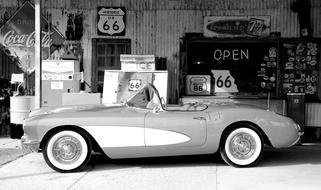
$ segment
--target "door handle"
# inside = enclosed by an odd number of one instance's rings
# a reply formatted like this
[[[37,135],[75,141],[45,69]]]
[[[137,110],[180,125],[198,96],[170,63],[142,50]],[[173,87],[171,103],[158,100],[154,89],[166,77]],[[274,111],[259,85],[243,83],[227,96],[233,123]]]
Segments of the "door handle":
[[[198,120],[206,120],[206,118],[204,117],[193,117],[193,119]]]

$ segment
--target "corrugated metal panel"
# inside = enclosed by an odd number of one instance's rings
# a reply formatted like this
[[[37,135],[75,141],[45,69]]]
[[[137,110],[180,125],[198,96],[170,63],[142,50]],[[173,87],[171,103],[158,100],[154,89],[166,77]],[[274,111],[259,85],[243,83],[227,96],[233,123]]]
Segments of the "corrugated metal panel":
[[[321,104],[319,103],[307,103],[306,106],[305,121],[306,119],[305,125],[311,127],[321,127]]]
[[[255,0],[170,0],[166,1],[157,1],[156,8],[156,9],[161,10],[165,9],[168,10],[174,9],[176,10],[180,9],[191,10],[203,10],[207,9],[212,10],[238,10],[261,9],[268,9],[284,7],[288,7],[288,5],[294,0],[265,0],[261,1]]]
[[[319,0],[310,0],[312,7],[318,8],[316,7],[321,8],[321,1]]]
[[[178,27],[178,19],[175,11],[157,11],[156,14],[156,43],[156,55],[167,58],[168,79],[169,85],[169,102],[173,102],[177,98],[178,94],[177,90],[178,82],[178,59],[177,55],[179,54],[179,35],[180,31]]]
[[[58,8],[69,9],[73,8],[78,9],[94,9],[98,6],[123,6],[128,8],[128,10],[239,10],[262,9],[268,9],[289,8],[290,6],[295,0],[161,0],[163,1],[155,0],[45,0],[43,4],[51,4],[53,8]],[[1,5],[16,6],[20,1],[17,0],[13,1],[4,0],[0,0]],[[310,0],[312,7],[321,7],[321,0]]]
[[[317,37],[321,37],[321,1],[319,1],[320,3],[320,7],[316,8],[312,8],[311,13],[312,11],[312,22],[313,32],[313,36]]]
[[[155,9],[153,5],[155,4],[155,0],[45,0],[44,4],[46,6],[50,4],[52,8],[57,9],[95,9],[99,6],[104,6],[117,7],[119,6],[128,8],[128,10],[151,10]]]
[[[293,12],[289,8],[293,0],[268,0],[264,1],[250,0],[244,0],[236,1],[232,0],[224,1],[219,0],[213,1],[177,0],[157,1],[149,0],[137,1],[131,0],[95,1],[91,2],[91,10],[84,6],[88,4],[88,1],[77,0],[79,6],[73,7],[68,9],[76,0],[71,1],[53,0],[49,0],[45,1],[47,6],[51,7],[48,11],[52,10],[57,12],[54,14],[60,19],[56,19],[61,29],[66,28],[63,23],[66,23],[66,17],[58,13],[69,12],[77,12],[81,11],[88,12],[89,19],[87,23],[90,28],[90,32],[88,32],[88,37],[95,36],[95,28],[96,18],[96,10],[97,6],[125,6],[128,11],[127,15],[128,25],[133,26],[132,30],[129,26],[130,34],[125,37],[130,37],[139,36],[136,40],[142,39],[154,41],[152,36],[149,34],[153,34],[153,25],[156,15],[156,11],[144,11],[142,10],[157,8],[158,10],[169,11],[174,11],[170,9],[184,9],[182,10],[175,10],[180,17],[191,14],[186,14],[186,10],[191,9],[192,13],[199,11],[197,17],[193,16],[181,21],[175,20],[179,22],[187,22],[186,25],[190,22],[194,23],[196,20],[201,26],[203,22],[203,18],[202,14],[209,15],[271,15],[271,31],[277,31],[281,32],[282,37],[299,37],[299,27],[297,14]],[[314,28],[314,37],[321,37],[321,31],[320,8],[312,8],[312,20]],[[321,6],[318,0],[312,0],[313,7]],[[193,32],[197,31],[202,32],[199,28],[191,28],[191,30],[186,30],[186,32]],[[65,6],[64,9],[56,9],[60,6]],[[148,47],[148,49],[156,49],[152,48]],[[81,7],[84,9],[77,9]],[[162,16],[161,14],[156,17]]]
[[[16,0],[0,0],[0,2],[1,8],[12,7],[20,6],[21,2],[20,4],[20,1]]]
[[[130,16],[127,18],[132,19],[128,21],[128,23],[132,29],[129,29],[130,34],[129,35],[132,39],[132,49],[134,54],[154,54],[156,45],[155,42],[155,20],[156,16],[154,11],[132,11]]]

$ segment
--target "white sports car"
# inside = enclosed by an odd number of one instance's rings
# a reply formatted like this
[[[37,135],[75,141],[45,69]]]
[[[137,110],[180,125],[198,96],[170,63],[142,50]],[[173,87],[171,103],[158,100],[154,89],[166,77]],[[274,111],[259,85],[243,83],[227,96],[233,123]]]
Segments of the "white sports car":
[[[180,106],[165,106],[154,86],[147,84],[124,104],[106,105],[80,105],[60,107],[45,107],[32,112],[23,124],[24,132],[22,139],[23,144],[37,151],[41,150],[45,160],[50,167],[59,172],[70,172],[82,170],[90,159],[92,151],[101,152],[113,159],[125,158],[207,154],[211,154],[219,151],[223,159],[230,165],[237,167],[243,167],[254,166],[260,160],[265,144],[277,148],[289,147],[297,143],[303,133],[298,125],[291,119],[266,110],[247,105],[240,105],[231,103],[206,105],[197,103]]]

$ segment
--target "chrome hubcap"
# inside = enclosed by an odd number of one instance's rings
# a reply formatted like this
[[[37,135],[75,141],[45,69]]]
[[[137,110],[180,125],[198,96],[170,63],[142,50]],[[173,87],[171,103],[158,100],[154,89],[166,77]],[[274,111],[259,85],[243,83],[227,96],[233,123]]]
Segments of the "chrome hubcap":
[[[55,159],[59,162],[63,164],[71,164],[78,160],[82,152],[82,149],[80,141],[78,139],[71,136],[65,136],[60,138],[54,143],[53,148],[53,155]]]
[[[229,145],[231,153],[235,158],[242,160],[248,159],[249,158],[254,154],[256,147],[255,139],[250,135],[246,133],[238,133],[240,134],[236,134],[231,140]]]

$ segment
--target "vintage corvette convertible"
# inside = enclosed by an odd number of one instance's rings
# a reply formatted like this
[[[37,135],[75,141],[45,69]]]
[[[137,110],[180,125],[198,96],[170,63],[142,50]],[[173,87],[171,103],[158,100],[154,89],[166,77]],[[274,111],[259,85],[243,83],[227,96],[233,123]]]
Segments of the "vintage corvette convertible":
[[[93,151],[102,152],[112,159],[142,157],[174,156],[179,155],[210,154],[219,151],[223,159],[230,165],[237,167],[243,167],[254,166],[260,160],[265,144],[277,148],[289,147],[297,143],[303,133],[298,125],[291,119],[266,110],[247,105],[240,105],[231,103],[206,105],[198,103],[179,106],[166,106],[163,102],[154,86],[147,84],[124,104],[106,105],[82,105],[39,109],[30,113],[29,118],[25,119],[23,126],[24,132],[22,139],[23,145],[37,151],[41,150],[47,164],[56,171],[63,172],[72,172],[82,170],[89,160]]]

